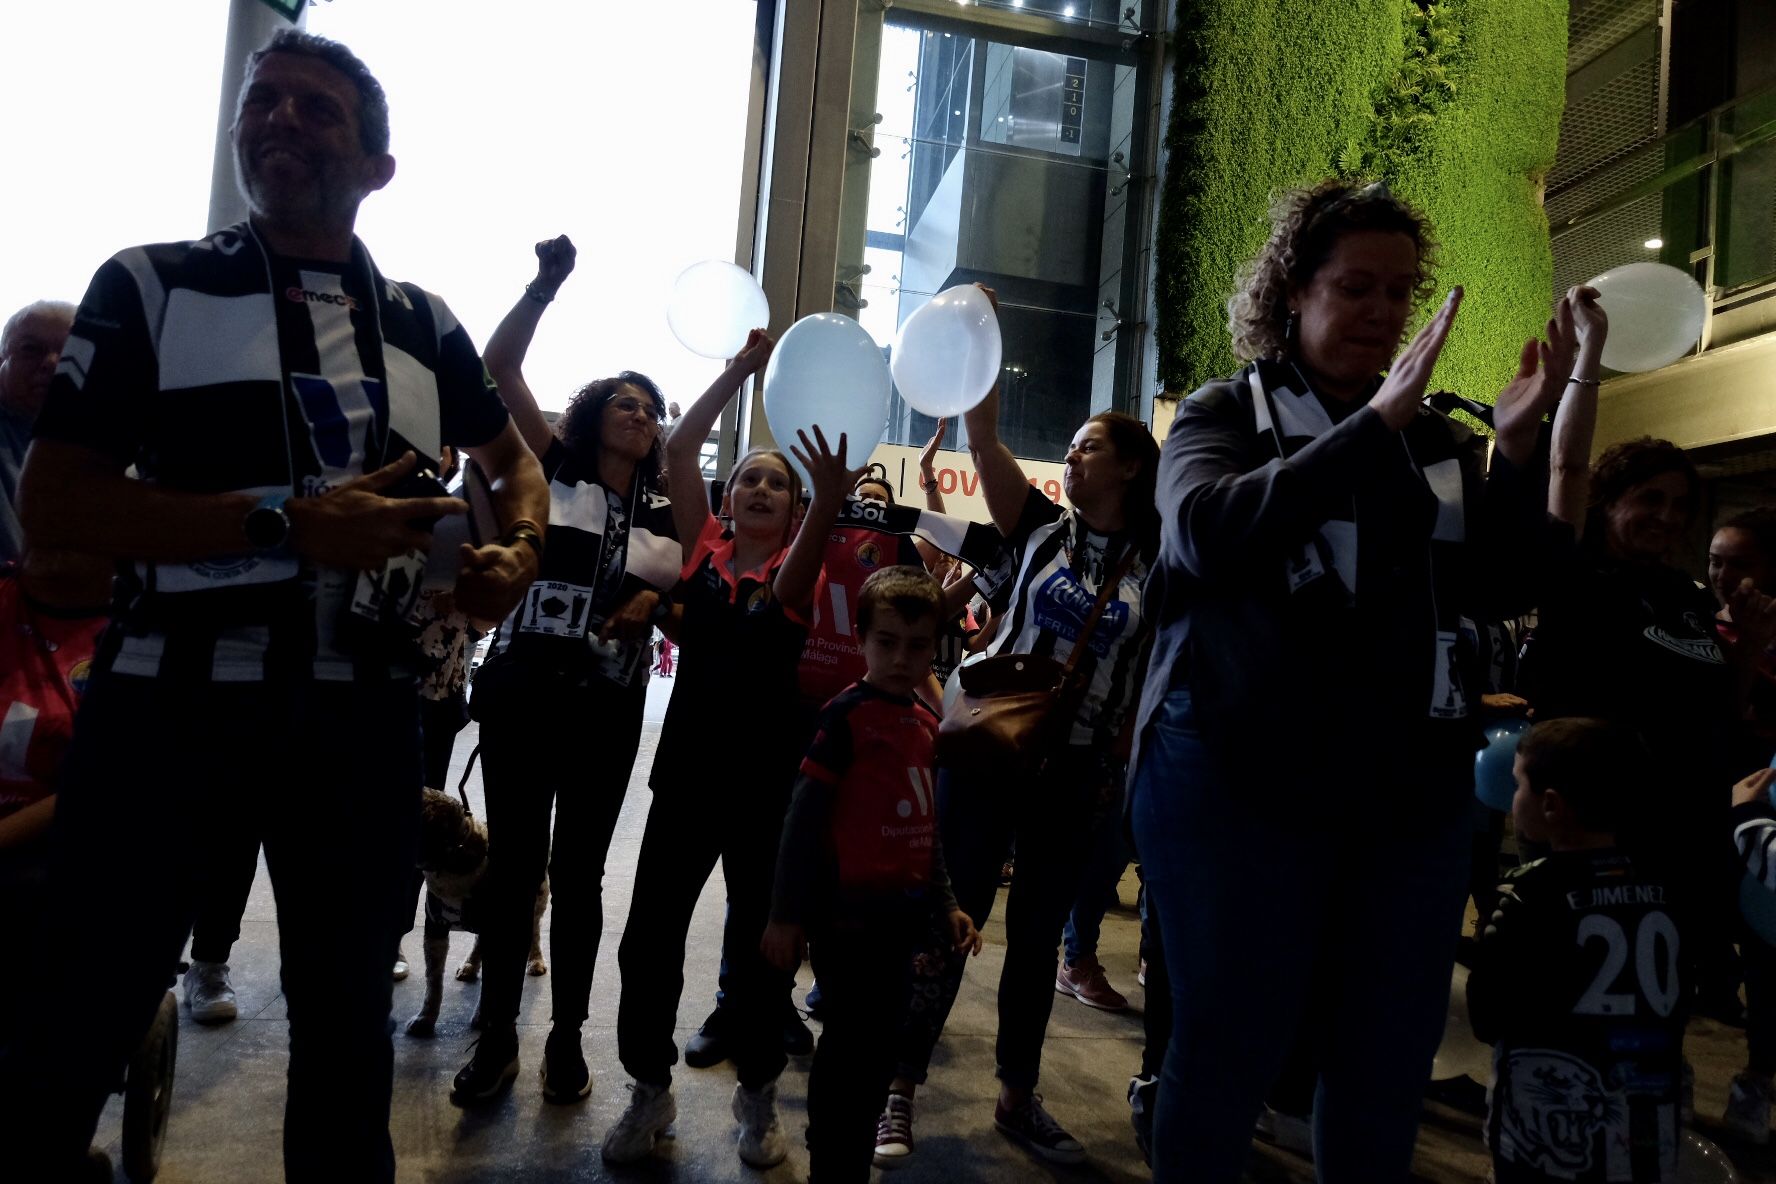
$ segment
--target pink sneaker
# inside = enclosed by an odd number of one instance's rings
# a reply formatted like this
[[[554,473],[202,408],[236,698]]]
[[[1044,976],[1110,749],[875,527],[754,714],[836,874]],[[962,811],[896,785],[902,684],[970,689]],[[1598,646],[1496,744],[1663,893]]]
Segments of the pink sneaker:
[[[1089,1006],[1108,1011],[1120,1011],[1128,1008],[1128,1000],[1108,983],[1101,965],[1093,955],[1073,965],[1062,964],[1057,972],[1055,987],[1058,992],[1068,995]]]

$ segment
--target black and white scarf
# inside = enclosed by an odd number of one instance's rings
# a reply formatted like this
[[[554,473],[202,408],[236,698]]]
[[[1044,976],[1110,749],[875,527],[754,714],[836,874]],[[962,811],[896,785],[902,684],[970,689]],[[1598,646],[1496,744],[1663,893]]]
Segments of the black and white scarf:
[[[1458,575],[1460,549],[1466,541],[1464,479],[1459,442],[1441,416],[1425,410],[1397,436],[1408,463],[1436,501],[1436,517],[1429,545],[1431,619],[1434,623],[1433,665],[1426,714],[1432,719],[1463,719],[1471,713],[1462,668]],[[1334,509],[1311,539],[1304,541],[1285,562],[1284,579],[1291,596],[1325,598],[1320,602],[1354,606],[1359,595],[1359,525],[1356,503],[1352,501]],[[1246,368],[1259,440],[1271,443],[1284,460],[1333,428],[1332,419],[1297,368],[1287,364],[1255,363]]]

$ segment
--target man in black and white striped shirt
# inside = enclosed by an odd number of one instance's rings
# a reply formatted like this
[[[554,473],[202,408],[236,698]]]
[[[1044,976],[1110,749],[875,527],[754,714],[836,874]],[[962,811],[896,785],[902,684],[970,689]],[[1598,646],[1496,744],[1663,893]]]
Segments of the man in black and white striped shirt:
[[[12,1132],[0,1149],[0,1178],[74,1179],[106,1095],[153,1015],[188,932],[207,857],[243,828],[263,836],[276,896],[292,1042],[284,1136],[287,1179],[312,1181],[347,1166],[353,1179],[392,1180],[390,971],[414,862],[421,776],[415,679],[400,661],[409,639],[392,604],[414,595],[433,521],[467,508],[413,478],[449,444],[464,448],[490,476],[506,536],[437,561],[465,613],[497,620],[516,604],[538,568],[548,496],[536,461],[510,423],[465,332],[438,298],[383,278],[352,231],[359,202],[391,180],[386,98],[370,72],[343,46],[288,29],[251,58],[233,131],[237,171],[253,217],[203,240],[125,249],[100,268],[82,303],[40,421],[20,492],[26,531],[43,545],[106,554],[121,561],[115,627],[100,653],[67,762],[58,818],[53,964],[78,964],[85,949],[104,951],[103,970],[69,977],[57,1008],[76,1022],[0,1044],[0,1106]]]

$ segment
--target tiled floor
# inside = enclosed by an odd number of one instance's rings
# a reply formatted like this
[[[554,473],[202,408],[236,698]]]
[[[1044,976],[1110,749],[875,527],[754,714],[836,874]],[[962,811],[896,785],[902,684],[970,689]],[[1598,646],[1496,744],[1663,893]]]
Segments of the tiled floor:
[[[461,1111],[447,1101],[450,1078],[465,1060],[476,987],[447,979],[443,1014],[434,1040],[412,1039],[397,1031],[393,1133],[403,1182],[534,1181],[803,1181],[808,1167],[798,1139],[803,1124],[807,1060],[792,1063],[781,1084],[785,1122],[796,1145],[788,1163],[766,1174],[746,1169],[735,1156],[728,1102],[734,1081],[730,1068],[678,1071],[679,1118],[675,1134],[652,1163],[620,1173],[606,1167],[598,1156],[598,1141],[626,1104],[625,1080],[615,1056],[614,1015],[619,986],[615,955],[650,794],[644,780],[658,734],[650,723],[608,862],[605,898],[606,925],[586,1042],[597,1085],[586,1102],[562,1108],[542,1102],[535,1075],[547,1031],[549,979],[527,978],[521,1022],[523,1073],[511,1094],[484,1111]],[[1140,1057],[1142,992],[1134,982],[1138,933],[1132,872],[1123,885],[1123,906],[1107,918],[1100,953],[1113,981],[1135,1004],[1127,1014],[1105,1014],[1058,996],[1045,1050],[1043,1092],[1052,1111],[1086,1144],[1090,1162],[1078,1168],[1055,1168],[1018,1150],[992,1129],[994,988],[1003,956],[999,926],[988,926],[988,947],[971,967],[920,1101],[917,1156],[889,1177],[897,1184],[978,1184],[1055,1179],[1123,1182],[1149,1179],[1130,1135],[1125,1094]],[[262,867],[232,959],[242,1018],[214,1029],[183,1022],[174,1107],[161,1176],[165,1184],[228,1184],[278,1180],[287,1032],[278,984],[275,918],[270,886]],[[1474,1115],[1428,1103],[1415,1175],[1442,1184],[1485,1180],[1487,1168]],[[680,1043],[700,1022],[713,993],[723,904],[719,878],[705,890],[694,920]],[[1698,1070],[1697,1101],[1706,1134],[1722,1139],[1706,1118],[1721,1113],[1726,1083],[1743,1053],[1740,1033],[1702,1021],[1692,1028],[1689,1052]],[[1262,1144],[1254,1149],[1250,1180],[1297,1184],[1313,1179],[1307,1162]],[[1730,1146],[1743,1181],[1776,1180],[1776,1157]],[[411,1014],[422,995],[418,940],[409,940],[416,973],[396,989],[396,1020]],[[114,1101],[101,1124],[99,1142],[116,1156],[121,1105]],[[474,742],[473,725],[457,746],[458,773]],[[470,939],[458,934],[451,953],[460,961]],[[353,1180],[351,1165],[340,1164],[340,1181]],[[478,805],[478,778],[469,784]]]

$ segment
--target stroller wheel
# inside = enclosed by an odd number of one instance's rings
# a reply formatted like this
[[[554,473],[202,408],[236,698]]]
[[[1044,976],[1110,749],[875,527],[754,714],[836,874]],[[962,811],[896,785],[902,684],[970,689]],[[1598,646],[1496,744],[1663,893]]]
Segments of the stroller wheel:
[[[121,1145],[125,1175],[134,1184],[146,1184],[157,1175],[170,1112],[177,1056],[179,1016],[175,994],[167,991],[146,1039],[130,1060],[126,1075]]]

